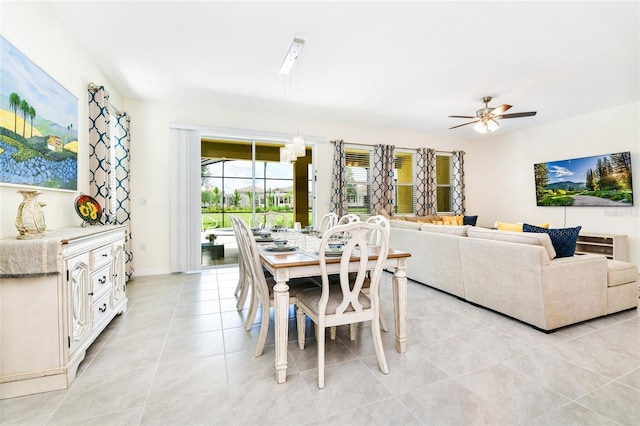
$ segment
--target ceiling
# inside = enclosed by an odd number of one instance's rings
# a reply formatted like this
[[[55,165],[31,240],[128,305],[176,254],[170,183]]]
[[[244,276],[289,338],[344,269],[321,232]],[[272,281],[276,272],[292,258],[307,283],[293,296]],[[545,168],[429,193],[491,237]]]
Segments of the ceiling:
[[[465,122],[448,115],[474,115],[485,95],[493,96],[493,107],[505,103],[514,105],[510,112],[538,111],[537,116],[502,121],[502,133],[640,100],[640,1],[559,2],[491,1],[460,2],[398,1],[287,2],[149,1],[49,1],[60,25],[66,25],[125,98],[187,102],[229,102],[275,108],[292,101],[299,118],[367,125],[461,137],[478,137],[469,125],[452,131],[447,128]],[[293,37],[303,38],[306,44],[290,78],[277,72]],[[95,31],[99,20],[86,17],[103,17],[102,31]]]

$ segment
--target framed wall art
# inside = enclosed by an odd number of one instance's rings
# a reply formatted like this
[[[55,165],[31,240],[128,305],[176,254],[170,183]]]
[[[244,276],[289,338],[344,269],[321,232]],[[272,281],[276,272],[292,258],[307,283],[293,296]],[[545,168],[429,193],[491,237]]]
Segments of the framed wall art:
[[[24,55],[3,37],[0,35],[0,79],[0,184],[32,186],[68,190],[77,190],[78,114],[78,99]]]

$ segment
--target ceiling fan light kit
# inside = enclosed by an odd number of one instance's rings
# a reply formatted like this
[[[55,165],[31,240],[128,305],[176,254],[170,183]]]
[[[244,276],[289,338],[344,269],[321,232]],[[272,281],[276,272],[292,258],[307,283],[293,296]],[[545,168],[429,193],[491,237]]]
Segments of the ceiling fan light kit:
[[[448,129],[453,129],[475,123],[474,130],[480,133],[491,133],[498,129],[500,126],[496,119],[517,118],[537,115],[535,111],[529,112],[506,114],[503,113],[513,107],[510,105],[504,104],[494,108],[489,107],[488,104],[492,99],[491,95],[482,98],[482,102],[485,104],[484,108],[477,110],[475,116],[469,116],[451,115],[450,118],[460,118],[473,119],[473,121],[454,126]]]

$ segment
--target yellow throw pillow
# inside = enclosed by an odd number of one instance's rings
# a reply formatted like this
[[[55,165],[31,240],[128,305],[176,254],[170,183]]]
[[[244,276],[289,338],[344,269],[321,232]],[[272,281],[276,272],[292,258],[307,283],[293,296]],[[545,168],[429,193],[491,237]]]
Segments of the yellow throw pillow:
[[[443,215],[442,220],[445,225],[455,225],[462,226],[463,224],[463,217],[464,216],[461,215],[457,216],[444,216]]]
[[[523,232],[523,225],[522,223],[516,224],[511,223],[497,222],[497,224],[498,230],[516,232]]]
[[[498,231],[499,230],[517,232],[523,232],[523,224],[521,223],[517,223],[515,224],[511,223],[497,222]],[[544,223],[546,224],[538,224],[534,226],[547,229],[549,228],[549,223]]]

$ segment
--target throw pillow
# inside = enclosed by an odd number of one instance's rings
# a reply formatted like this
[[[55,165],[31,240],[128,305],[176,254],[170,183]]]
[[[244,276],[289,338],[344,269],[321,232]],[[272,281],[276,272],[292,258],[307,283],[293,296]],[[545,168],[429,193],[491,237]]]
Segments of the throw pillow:
[[[574,256],[578,236],[582,226],[580,226],[573,228],[548,229],[528,224],[523,224],[523,232],[547,233],[551,240],[553,246],[556,252],[556,258],[569,257]]]
[[[442,216],[442,220],[445,225],[453,225],[462,226],[463,224],[463,217],[464,216],[461,215],[457,216]]]
[[[523,224],[521,223],[517,223],[515,224],[511,223],[497,222],[497,226],[498,230],[506,231],[519,232],[523,232]],[[546,223],[542,224],[536,224],[535,226],[546,229],[549,228],[549,223]]]
[[[467,225],[476,226],[478,216],[477,215],[473,216],[465,216],[467,215],[463,216],[463,225]]]
[[[523,225],[521,224],[506,223],[502,222],[497,222],[497,226],[498,230],[516,232],[522,232],[523,230]]]

